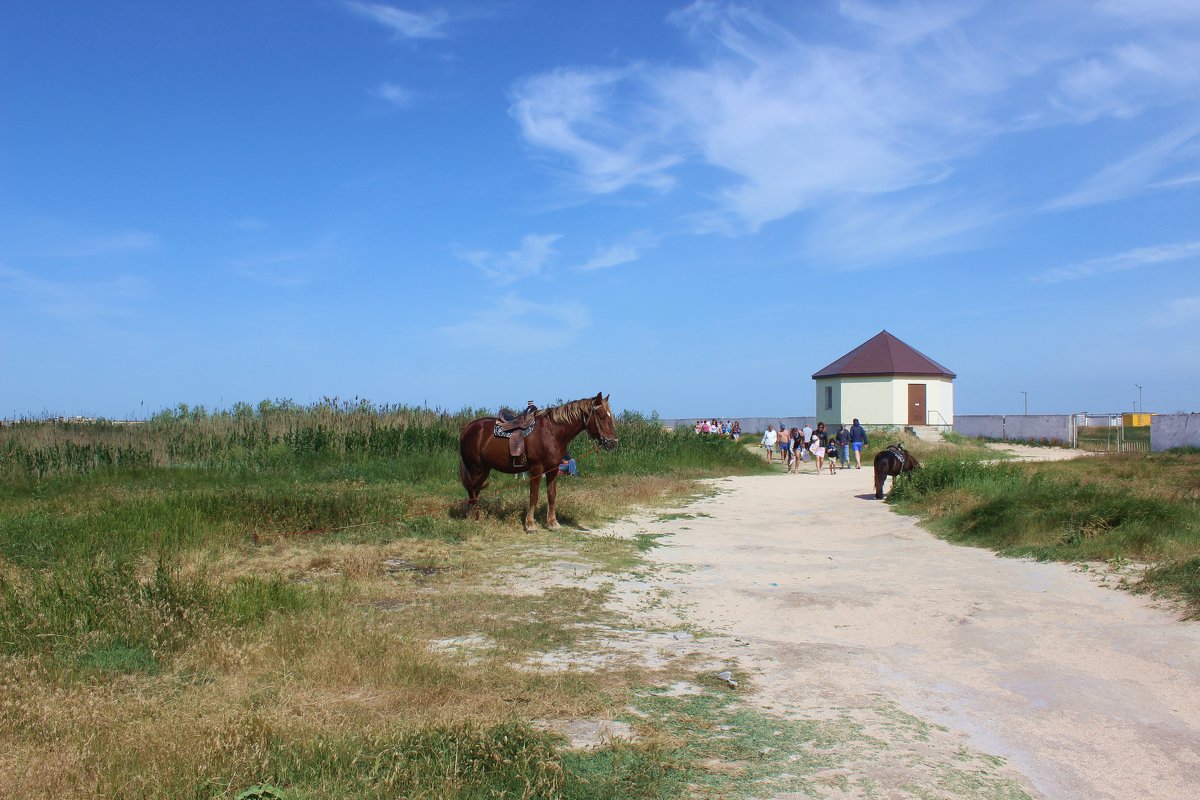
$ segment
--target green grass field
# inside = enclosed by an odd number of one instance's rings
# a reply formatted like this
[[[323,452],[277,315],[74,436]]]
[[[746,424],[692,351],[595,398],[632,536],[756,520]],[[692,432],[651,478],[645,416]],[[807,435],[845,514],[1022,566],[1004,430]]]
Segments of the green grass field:
[[[654,689],[684,678],[704,684],[686,662],[655,669],[619,664],[592,672],[523,670],[521,663],[546,652],[586,650],[595,624],[621,625],[608,606],[609,584],[513,593],[506,584],[548,562],[574,560],[615,576],[640,569],[652,535],[625,541],[570,529],[602,523],[633,506],[669,505],[695,491],[695,478],[770,472],[758,449],[711,437],[664,431],[656,421],[627,413],[619,423],[620,447],[599,459],[581,437],[575,449],[584,478],[559,483],[560,532],[523,533],[525,483],[494,475],[481,524],[463,518],[456,452],[458,429],[476,414],[326,403],[310,408],[267,402],[216,415],[182,407],[139,425],[24,422],[0,433],[0,797],[232,798],[261,783],[259,796],[306,800],[341,798],[573,798],[744,797],[756,791],[746,776],[786,775],[793,768],[710,732],[734,714],[746,730],[754,726],[712,686],[699,698],[664,698]],[[899,509],[923,516],[940,536],[1010,554],[1078,561],[1143,561],[1153,565],[1140,587],[1181,597],[1200,609],[1197,509],[1200,454],[1104,456],[1052,464],[984,464],[996,454],[974,440],[928,447],[896,431],[875,437],[876,447],[903,438],[928,465],[892,495]],[[534,721],[623,718],[638,729],[638,741],[575,752]],[[437,649],[444,642],[484,642],[466,658]],[[822,732],[770,723],[801,742]]]
[[[457,474],[457,431],[476,414],[326,403],[310,408],[268,402],[217,415],[182,407],[137,425],[23,422],[0,432],[0,797],[232,798],[255,784],[269,784],[290,800],[356,797],[680,797],[688,775],[704,772],[696,759],[678,757],[648,729],[638,745],[617,745],[586,754],[564,751],[558,736],[532,727],[531,720],[612,717],[658,675],[621,666],[592,673],[547,673],[518,668],[525,658],[577,644],[589,624],[607,621],[606,589],[557,589],[520,597],[497,588],[496,575],[565,554],[603,570],[622,570],[640,563],[642,542],[592,537],[571,530],[527,536],[521,529],[527,484],[498,474],[484,494],[484,522],[465,520]],[[627,413],[619,423],[620,448],[599,460],[584,435],[574,448],[584,478],[560,482],[559,519],[568,526],[600,523],[636,505],[656,505],[686,495],[698,477],[762,471],[766,466],[732,442],[667,432],[656,422]],[[474,660],[431,651],[436,642],[481,636],[491,647]]]

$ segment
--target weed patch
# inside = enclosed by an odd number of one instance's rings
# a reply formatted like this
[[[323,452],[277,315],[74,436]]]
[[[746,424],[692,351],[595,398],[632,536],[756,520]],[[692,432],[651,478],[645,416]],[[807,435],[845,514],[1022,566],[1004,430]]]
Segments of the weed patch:
[[[1093,457],[1072,462],[992,465],[933,456],[922,469],[894,487],[888,499],[901,511],[922,515],[936,533],[951,541],[994,549],[1005,555],[1064,561],[1145,562],[1161,565],[1145,573],[1141,582],[1146,590],[1170,593],[1185,600],[1195,615],[1200,607],[1200,591],[1187,566],[1200,556],[1200,508],[1191,485],[1184,486],[1200,467],[1200,458],[1175,453],[1166,459]],[[1169,462],[1179,473],[1163,475]]]

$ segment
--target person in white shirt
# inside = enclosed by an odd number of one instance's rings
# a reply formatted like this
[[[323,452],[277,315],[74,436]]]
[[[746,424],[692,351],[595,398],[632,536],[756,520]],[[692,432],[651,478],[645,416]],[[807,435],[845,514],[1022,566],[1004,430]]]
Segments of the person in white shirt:
[[[773,463],[774,448],[777,440],[777,435],[774,430],[773,426],[769,425],[767,431],[763,434],[762,445],[766,450],[768,455],[768,463]]]
[[[810,452],[809,448],[811,441],[813,431],[810,425],[806,423],[801,431],[803,439],[802,458],[806,463],[810,457]]]

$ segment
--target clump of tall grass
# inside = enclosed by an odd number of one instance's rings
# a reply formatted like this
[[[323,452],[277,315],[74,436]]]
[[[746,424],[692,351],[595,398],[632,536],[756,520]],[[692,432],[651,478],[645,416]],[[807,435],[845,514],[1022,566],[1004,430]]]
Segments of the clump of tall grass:
[[[902,510],[927,516],[934,531],[951,541],[992,548],[1007,555],[1066,561],[1134,561],[1159,565],[1144,575],[1145,587],[1181,593],[1194,609],[1200,609],[1200,580],[1190,568],[1200,556],[1200,511],[1194,501],[1168,499],[1138,490],[1137,481],[1080,481],[1079,475],[1089,464],[1062,466],[1015,464],[990,464],[934,457],[895,486],[888,498]],[[1094,464],[1093,470],[1105,469],[1103,464]]]
[[[17,577],[0,575],[0,653],[30,655],[45,653],[83,667],[150,670],[156,666],[160,658],[184,645],[199,625],[223,624],[238,625],[262,621],[269,613],[316,608],[322,601],[322,593],[288,584],[278,578],[245,578],[220,586],[201,575],[185,577],[166,562],[159,562],[152,576],[140,578],[132,564],[100,556],[87,565],[72,565],[71,569],[27,571]]]

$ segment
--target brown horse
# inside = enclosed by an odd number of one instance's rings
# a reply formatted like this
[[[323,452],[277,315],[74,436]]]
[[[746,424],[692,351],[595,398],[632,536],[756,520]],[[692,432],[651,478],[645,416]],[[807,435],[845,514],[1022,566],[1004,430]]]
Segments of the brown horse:
[[[555,515],[556,485],[559,465],[573,439],[584,430],[607,451],[616,448],[615,421],[606,396],[599,392],[595,397],[582,399],[538,411],[536,415],[536,426],[525,438],[525,463],[517,467],[510,456],[508,440],[494,435],[497,417],[483,417],[465,425],[460,438],[460,478],[468,494],[468,515],[473,508],[476,520],[480,520],[479,496],[492,469],[511,474],[530,472],[530,494],[524,529],[534,531],[534,512],[537,504],[539,478],[545,477],[548,502],[547,527],[553,530],[560,528]]]
[[[900,444],[890,446],[876,454],[874,462],[875,498],[880,499],[884,498],[883,486],[888,476],[893,476],[893,489],[898,476],[902,473],[911,471],[920,467],[919,461]]]

